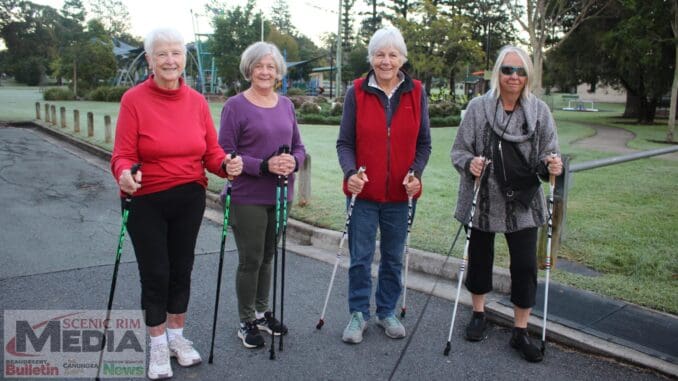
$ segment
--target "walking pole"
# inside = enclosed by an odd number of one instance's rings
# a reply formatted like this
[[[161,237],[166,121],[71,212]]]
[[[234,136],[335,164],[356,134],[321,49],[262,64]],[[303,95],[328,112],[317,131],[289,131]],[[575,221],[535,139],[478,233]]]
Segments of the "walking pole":
[[[319,330],[324,326],[324,318],[330,295],[332,289],[338,266],[341,260],[343,246],[348,233],[348,229],[357,194],[352,194],[350,202],[347,211],[347,215],[337,254],[331,277],[320,318],[315,328]],[[363,166],[358,169],[358,177],[362,179],[362,175],[367,169]]]
[[[408,277],[409,259],[409,251],[410,237],[411,229],[413,221],[413,197],[408,195],[408,220],[407,233],[404,250],[405,261],[405,265],[403,295],[401,311],[400,315],[403,319],[406,314],[406,305]],[[408,181],[414,177],[414,172],[410,171],[408,174]]]
[[[542,355],[545,351],[546,329],[547,318],[548,300],[549,284],[550,278],[552,237],[553,223],[553,218],[552,220],[553,213],[554,197],[555,179],[555,175],[549,175],[548,216],[547,242],[545,266],[546,276],[545,287],[544,302],[541,347]]]
[[[286,245],[287,210],[288,200],[287,201],[288,193],[288,175],[283,176],[282,215],[282,239],[281,250],[282,254],[281,263],[281,281],[280,304],[280,330],[279,351],[283,351],[283,341],[284,333],[281,328],[284,327],[284,304],[285,282]],[[289,154],[290,150],[289,146],[283,144],[282,149],[283,153]],[[272,331],[274,336],[276,334]]]
[[[277,176],[276,195],[276,205],[275,209],[276,227],[276,233],[274,245],[275,251],[274,258],[273,281],[273,289],[272,308],[271,312],[273,317],[275,317],[277,294],[277,280],[278,252],[277,243],[280,232],[281,218],[281,199],[283,176],[279,175]],[[272,331],[271,338],[270,359],[273,360],[276,358],[275,351],[275,332]],[[283,153],[286,146],[281,146],[278,151],[278,154]],[[287,149],[289,153],[289,148],[287,148]]]
[[[106,319],[104,320],[105,324],[98,364],[96,380],[98,381],[100,378],[102,364],[104,351],[106,344],[106,332],[110,318],[114,296],[115,289],[117,280],[117,276],[123,247],[125,231],[132,199],[132,194],[126,194],[123,206],[121,229],[120,230],[118,242],[111,285],[108,299]],[[131,166],[131,175],[134,176],[142,165],[138,163]]]
[[[226,237],[227,237],[228,223],[230,212],[230,207],[232,184],[233,177],[226,177],[226,195],[224,203],[224,213],[223,218],[221,240],[219,262],[217,282],[214,311],[212,333],[210,349],[210,353],[208,361],[209,365],[213,363],[213,358],[216,328],[219,304],[221,283],[225,249]],[[232,160],[236,157],[236,153],[232,152],[230,156]]]
[[[459,269],[457,289],[448,336],[448,338],[444,352],[444,356],[448,356],[451,348],[451,341],[456,314],[459,300],[463,277],[468,258],[468,253],[473,222],[473,218],[477,203],[477,198],[479,193],[481,180],[485,167],[490,162],[486,162],[480,175],[475,179],[474,186],[474,191],[470,213],[470,217],[466,234],[466,241],[461,265]]]

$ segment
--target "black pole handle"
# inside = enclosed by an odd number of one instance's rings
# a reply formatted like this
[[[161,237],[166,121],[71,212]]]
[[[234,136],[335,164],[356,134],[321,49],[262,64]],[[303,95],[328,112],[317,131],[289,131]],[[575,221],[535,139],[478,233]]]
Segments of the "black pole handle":
[[[282,154],[283,153],[288,154],[290,153],[290,149],[289,145],[283,144],[285,145],[281,145],[278,150],[278,154]]]

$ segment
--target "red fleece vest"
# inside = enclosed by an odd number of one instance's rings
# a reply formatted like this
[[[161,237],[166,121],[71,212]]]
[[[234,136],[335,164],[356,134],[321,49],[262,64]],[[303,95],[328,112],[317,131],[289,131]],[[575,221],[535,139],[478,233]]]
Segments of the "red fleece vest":
[[[392,117],[390,130],[387,128],[386,111],[377,95],[363,91],[362,86],[365,78],[354,80],[354,88],[356,100],[356,163],[358,167],[365,166],[368,180],[358,198],[377,202],[398,202],[407,201],[407,195],[402,183],[415,159],[416,148],[421,119],[421,105],[422,87],[419,81],[413,80],[413,89],[401,94],[400,102]],[[347,188],[346,182],[344,182],[344,191],[346,195],[350,195]],[[421,191],[413,197],[417,198],[421,195]]]

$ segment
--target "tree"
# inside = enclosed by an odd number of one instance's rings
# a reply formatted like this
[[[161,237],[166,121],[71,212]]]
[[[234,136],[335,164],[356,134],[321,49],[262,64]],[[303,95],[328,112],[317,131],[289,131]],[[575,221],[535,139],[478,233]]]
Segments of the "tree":
[[[408,20],[408,16],[411,10],[416,8],[419,4],[419,2],[414,0],[387,0],[385,7],[390,11],[387,16],[390,20],[400,19],[404,20]]]
[[[669,142],[674,142],[674,137],[676,118],[676,110],[678,99],[678,1],[673,0],[672,11],[673,17],[671,21],[671,26],[674,39],[674,53],[675,57],[674,68],[674,75],[671,89],[670,106],[667,135],[665,139]]]
[[[342,50],[346,51],[350,50],[354,43],[353,26],[352,9],[355,3],[355,0],[341,0],[342,2],[341,29],[342,27]]]
[[[538,94],[543,93],[542,78],[544,55],[548,48],[553,48],[567,39],[570,34],[583,22],[589,18],[598,14],[610,4],[613,0],[504,0],[513,18],[529,36],[529,44],[532,55],[534,70],[534,90]]]
[[[100,21],[106,31],[113,37],[120,37],[125,34],[128,34],[130,29],[130,17],[128,9],[121,0],[89,0],[90,2],[91,14]]]
[[[219,75],[232,89],[239,90],[242,76],[239,71],[240,56],[247,47],[260,39],[261,12],[254,14],[255,0],[248,0],[244,7],[238,6],[228,9],[224,9],[221,13],[214,16],[212,23],[214,31],[208,42],[209,51],[215,56]]]
[[[367,44],[372,35],[381,27],[384,15],[382,11],[378,11],[378,9],[384,6],[383,2],[376,0],[364,0],[366,4],[370,7],[370,11],[366,12],[361,12],[360,15],[365,16],[361,22],[359,33],[358,33],[363,43]]]
[[[294,35],[296,31],[291,21],[291,17],[287,0],[275,0],[272,6],[272,23],[280,32],[291,35]]]
[[[31,2],[17,2],[4,0],[1,4],[0,12],[3,16],[1,24],[0,36],[4,41],[8,51],[7,61],[10,71],[18,82],[34,85],[39,84],[45,75],[50,72],[49,63],[58,56],[59,36],[63,31],[61,15],[52,7],[35,4]]]

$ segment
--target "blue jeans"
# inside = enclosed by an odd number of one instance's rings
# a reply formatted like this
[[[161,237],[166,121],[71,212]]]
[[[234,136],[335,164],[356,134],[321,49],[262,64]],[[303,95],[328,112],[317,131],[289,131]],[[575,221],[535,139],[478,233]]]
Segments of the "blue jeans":
[[[380,231],[380,246],[381,258],[378,274],[378,283],[375,296],[377,316],[381,319],[393,314],[402,289],[401,282],[402,259],[407,232],[408,202],[386,203],[380,203],[357,199],[355,203],[351,220],[348,230],[349,246],[351,262],[349,270],[349,288],[348,299],[350,312],[361,312],[367,321],[370,317],[370,300],[372,287],[371,266],[376,247],[376,238],[377,226]]]

